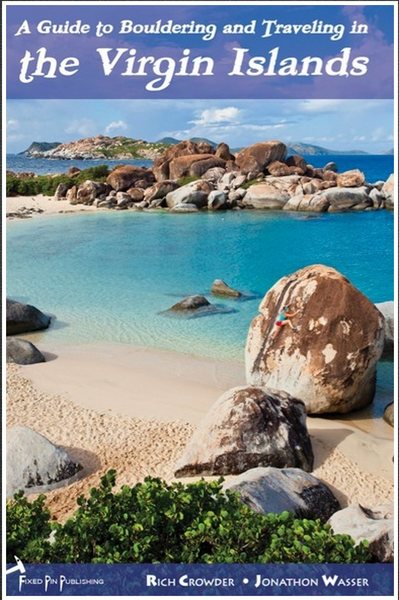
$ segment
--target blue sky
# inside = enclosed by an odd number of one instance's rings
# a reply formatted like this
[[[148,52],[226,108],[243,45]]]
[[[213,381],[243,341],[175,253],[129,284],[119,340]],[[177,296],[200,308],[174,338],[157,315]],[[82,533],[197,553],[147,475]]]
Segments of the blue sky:
[[[393,102],[388,100],[176,100],[9,100],[7,104],[7,153],[21,152],[33,141],[70,141],[99,134],[114,136],[121,135],[152,141],[168,136],[184,139],[191,137],[207,137],[217,142],[224,141],[235,147],[245,146],[255,142],[271,139],[279,139],[287,143],[299,141],[323,146],[333,150],[346,150],[357,149],[375,153],[384,152],[393,146]]]

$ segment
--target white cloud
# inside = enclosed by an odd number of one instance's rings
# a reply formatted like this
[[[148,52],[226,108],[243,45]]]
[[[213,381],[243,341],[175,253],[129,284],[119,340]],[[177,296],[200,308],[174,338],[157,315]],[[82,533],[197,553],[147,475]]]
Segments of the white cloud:
[[[299,103],[299,110],[308,113],[322,113],[327,112],[334,111],[342,106],[342,100],[328,99],[311,99],[309,100],[305,100]]]
[[[105,128],[105,133],[108,134],[115,131],[125,131],[128,127],[126,122],[122,120],[117,120],[119,121],[113,121],[108,124]]]
[[[19,128],[19,122],[15,119],[8,119],[7,124],[7,128],[10,130],[15,130]]]
[[[97,135],[97,128],[94,122],[89,119],[84,118],[82,119],[73,120],[70,124],[65,130],[65,133],[70,134],[75,134],[83,136]]]
[[[198,119],[193,120],[188,122],[198,126],[203,125],[218,124],[223,123],[236,122],[238,118],[241,113],[240,109],[230,106],[231,107],[220,108],[216,108],[206,109],[200,112]]]

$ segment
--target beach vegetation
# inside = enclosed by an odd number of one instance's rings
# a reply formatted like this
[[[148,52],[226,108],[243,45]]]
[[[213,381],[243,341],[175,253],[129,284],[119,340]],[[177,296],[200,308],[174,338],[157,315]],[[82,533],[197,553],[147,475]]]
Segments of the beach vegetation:
[[[177,482],[169,484],[158,478],[147,477],[144,481],[131,487],[126,485],[114,492],[116,473],[111,470],[101,478],[100,486],[91,489],[88,497],[79,497],[77,511],[64,523],[52,522],[42,496],[30,503],[20,492],[7,505],[7,559],[12,562],[14,554],[26,562],[86,563],[337,563],[362,563],[372,561],[365,541],[357,545],[348,535],[335,535],[330,526],[318,520],[300,519],[286,511],[280,514],[263,514],[255,512],[242,502],[236,493],[223,490],[223,479],[209,482],[203,480],[188,484]]]
[[[128,138],[120,138],[120,142],[117,145],[103,146],[98,147],[98,153],[99,153],[109,159],[116,159],[121,157],[138,158],[146,157],[146,153],[152,153],[157,156],[163,153],[170,145],[159,142],[144,142],[141,140],[135,140]]]
[[[179,187],[181,187],[188,184],[198,180],[199,179],[201,179],[197,176],[185,176],[177,180],[177,183]]]
[[[43,494],[31,502],[29,502],[22,491],[15,494],[13,500],[7,507],[7,562],[14,562],[14,556],[16,555],[26,562],[47,562],[50,555],[50,548],[49,537],[52,531],[50,511],[45,506],[45,497]]]
[[[258,178],[254,178],[247,181],[241,186],[243,189],[247,189],[253,185],[261,183]]]
[[[93,180],[97,182],[104,182],[110,171],[106,165],[99,165],[82,170],[73,176],[65,174],[55,175],[39,175],[32,177],[22,177],[11,173],[7,173],[6,182],[6,192],[7,196],[15,196],[19,195],[24,196],[41,194],[50,196],[54,195],[58,185],[62,183],[67,185],[68,189],[75,185],[78,185],[87,180]]]

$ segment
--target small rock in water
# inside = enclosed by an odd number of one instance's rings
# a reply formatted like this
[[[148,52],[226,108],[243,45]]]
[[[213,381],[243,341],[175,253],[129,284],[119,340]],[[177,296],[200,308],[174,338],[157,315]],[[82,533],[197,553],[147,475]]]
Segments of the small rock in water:
[[[336,512],[340,510],[340,504],[328,487],[314,476],[297,468],[286,468],[280,469],[272,467],[260,468],[248,470],[225,484],[224,488],[239,493],[243,502],[256,512],[267,513],[280,513],[287,511],[292,513],[299,518],[320,519],[325,522]]]
[[[59,482],[69,479],[82,469],[81,465],[73,461],[65,450],[55,445],[45,437],[30,428],[18,425],[11,428],[7,433],[7,497],[20,490],[34,491],[37,486],[45,491]]]
[[[345,534],[350,535],[358,544],[363,540],[369,541],[369,549],[376,561],[381,562],[393,562],[394,531],[393,508],[391,505],[380,505],[372,509],[366,508],[358,504],[346,508],[335,513],[328,521],[335,534]]]
[[[170,307],[167,311],[190,311],[199,309],[207,306],[211,306],[210,302],[203,296],[199,295],[193,295],[187,297]]]
[[[211,290],[212,294],[221,296],[225,296],[238,297],[242,296],[241,292],[231,287],[222,280],[221,279],[217,279],[213,282]]]
[[[224,475],[237,474],[257,466],[273,466],[278,468],[291,467],[298,467],[311,472],[313,465],[313,452],[306,425],[305,404],[283,392],[247,386],[230,389],[224,393],[212,406],[201,422],[185,449],[175,469],[175,476],[180,477],[196,475]]]
[[[48,328],[50,324],[50,317],[46,315],[34,306],[25,304],[9,299],[6,300],[7,323],[7,335],[11,335]]]
[[[7,358],[7,363],[14,363],[22,365],[34,364],[46,361],[42,353],[30,341],[12,337],[8,337],[7,340],[6,354]]]

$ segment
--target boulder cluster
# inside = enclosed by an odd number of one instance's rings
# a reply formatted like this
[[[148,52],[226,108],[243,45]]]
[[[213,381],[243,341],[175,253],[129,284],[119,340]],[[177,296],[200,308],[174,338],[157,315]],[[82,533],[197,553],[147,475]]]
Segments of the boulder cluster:
[[[283,278],[270,289],[260,303],[259,312],[250,325],[245,352],[246,385],[228,390],[215,402],[200,423],[175,466],[175,477],[227,475],[235,476],[225,483],[225,488],[234,490],[253,510],[264,513],[290,511],[300,518],[320,519],[330,523],[335,532],[351,534],[356,541],[368,539],[374,560],[390,563],[393,559],[393,521],[391,508],[387,506],[368,508],[357,505],[342,508],[332,489],[312,475],[314,459],[312,445],[306,422],[306,414],[344,413],[365,406],[374,399],[377,362],[383,354],[393,356],[393,303],[374,305],[343,276],[334,269],[323,265],[311,265]],[[16,427],[8,433],[8,494],[20,489],[35,491],[71,482],[82,468],[65,451],[34,431],[23,427]],[[34,307],[7,299],[7,335],[49,327],[50,318]],[[37,349],[28,342],[12,337],[7,339],[7,360],[24,364],[41,361]],[[206,298],[200,295],[187,297],[168,310],[179,313],[207,310],[213,307]],[[238,298],[243,294],[217,278],[210,289],[214,295]],[[277,327],[281,312],[289,308],[291,327]],[[393,426],[393,405],[388,405],[384,419]]]
[[[55,194],[56,199],[67,199],[72,204],[94,205],[99,208],[147,210],[168,209],[173,212],[196,212],[200,210],[282,209],[288,211],[339,212],[353,210],[393,209],[393,175],[385,182],[366,183],[364,174],[356,169],[337,174],[336,164],[331,162],[320,168],[315,168],[299,155],[286,156],[288,150],[283,142],[273,140],[254,144],[233,155],[227,144],[221,143],[216,148],[205,142],[184,141],[170,147],[160,156],[155,159],[152,168],[129,165],[118,166],[110,173],[105,182],[88,181],[71,187],[60,183]]]
[[[282,278],[269,291],[260,303],[259,312],[250,325],[245,352],[246,370],[246,385],[228,390],[214,403],[200,423],[175,466],[175,477],[222,475],[238,475],[225,483],[225,488],[235,490],[253,510],[263,513],[289,511],[301,518],[321,519],[330,523],[336,533],[349,533],[358,542],[369,539],[371,552],[376,560],[390,563],[393,559],[393,521],[390,508],[369,509],[356,505],[342,509],[332,490],[313,475],[313,450],[306,422],[306,414],[345,413],[367,405],[375,398],[376,366],[384,351],[385,335],[388,339],[386,352],[391,352],[393,319],[391,302],[380,305],[387,317],[344,277],[334,269],[323,265],[312,265]],[[276,327],[280,313],[288,308],[293,322],[292,327]],[[393,405],[386,410],[393,415]]]

